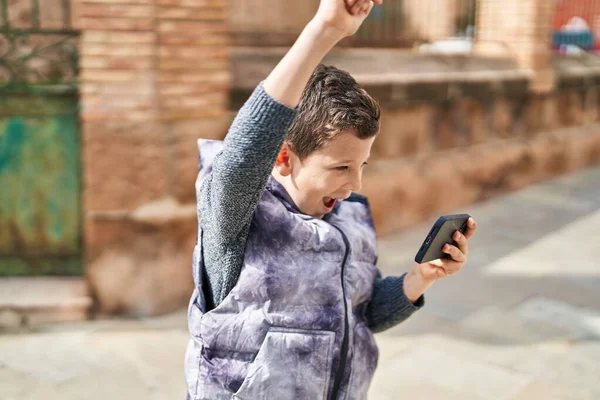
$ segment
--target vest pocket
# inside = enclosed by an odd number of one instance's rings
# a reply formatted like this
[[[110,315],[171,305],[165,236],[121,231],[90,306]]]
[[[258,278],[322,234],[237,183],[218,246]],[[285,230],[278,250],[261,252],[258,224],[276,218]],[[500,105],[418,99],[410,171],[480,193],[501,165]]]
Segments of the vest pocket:
[[[335,333],[331,331],[317,331],[281,328],[270,328],[254,361],[250,364],[247,375],[238,391],[233,395],[233,399],[286,399],[290,398],[318,400],[326,399],[330,378]]]

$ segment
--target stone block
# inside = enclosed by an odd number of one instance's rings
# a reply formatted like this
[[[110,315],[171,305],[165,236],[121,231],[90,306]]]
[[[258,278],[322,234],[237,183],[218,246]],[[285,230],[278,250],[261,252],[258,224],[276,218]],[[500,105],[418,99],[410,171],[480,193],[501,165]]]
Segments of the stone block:
[[[415,164],[410,162],[402,162],[398,160],[382,161],[381,163],[372,163],[364,173],[362,193],[368,197],[372,208],[373,218],[378,234],[384,236],[398,230],[419,222],[423,218],[417,211],[418,202],[425,196],[423,185],[419,178],[419,174]]]
[[[450,102],[445,102],[435,109],[435,116],[432,123],[434,132],[433,136],[434,143],[433,147],[440,149],[448,149],[453,147],[470,145],[484,142],[487,138],[488,124],[484,104],[478,98],[470,97],[459,97]]]
[[[456,134],[456,127],[457,113],[456,108],[453,103],[445,102],[435,109],[433,134],[434,148],[439,149],[448,149],[458,145],[458,138]]]
[[[375,224],[380,235],[386,235],[419,222],[435,214],[447,211],[472,203],[477,198],[478,193],[475,189],[468,186],[459,171],[460,162],[464,161],[470,165],[470,160],[459,160],[450,153],[436,153],[435,156],[421,156],[410,161],[400,160],[391,160],[374,163],[365,173],[362,192],[368,197],[372,207]]]
[[[543,106],[543,101],[540,95],[530,95],[525,98],[517,124],[520,125],[523,135],[527,138],[532,138],[543,129],[543,120],[542,116]]]
[[[598,115],[599,117],[598,108],[598,94],[596,88],[589,88],[585,91],[584,106],[584,123],[588,124],[598,121]]]
[[[195,244],[197,221],[195,213],[195,206],[185,207],[174,201],[166,199],[146,206],[153,209],[139,214],[160,215],[160,220],[148,217],[137,219],[133,216],[117,219],[98,216],[88,218],[86,222],[88,235],[87,240],[88,255],[87,266],[87,277],[90,289],[97,303],[97,310],[102,314],[122,313],[127,315],[144,316],[163,313],[185,306],[189,300],[193,285],[191,270],[192,251]]]
[[[460,161],[458,168],[466,186],[476,193],[475,197],[479,199],[486,199],[520,185],[518,183],[520,175],[526,175],[529,168],[529,161],[525,145],[513,142],[492,142],[488,144],[470,149],[458,157]]]
[[[497,98],[494,103],[493,107],[492,116],[492,130],[493,134],[499,137],[504,138],[509,137],[512,132],[513,122],[513,115],[512,104],[508,99],[504,98]]]
[[[563,127],[567,127],[577,125],[582,125],[585,119],[583,95],[579,90],[568,90],[559,92],[558,97],[559,116],[560,122]]]
[[[541,122],[541,129],[546,131],[558,128],[560,126],[559,115],[560,110],[558,101],[555,93],[550,93],[552,94],[542,95],[540,99],[542,103],[540,116]]]
[[[459,109],[459,113],[457,122],[460,127],[457,132],[460,136],[461,144],[468,145],[483,143],[487,137],[487,120],[484,106],[482,102],[476,98],[469,97],[467,98],[462,98],[457,101]]]
[[[530,153],[534,163],[535,173],[539,179],[545,179],[551,177],[556,176],[565,172],[569,169],[568,159],[565,147],[565,143],[560,136],[549,134],[539,135],[532,144],[530,149]]]
[[[373,146],[373,156],[376,158],[387,158],[411,155],[429,151],[431,148],[431,108],[425,104],[419,106],[407,107],[399,109],[382,111],[380,133]]]

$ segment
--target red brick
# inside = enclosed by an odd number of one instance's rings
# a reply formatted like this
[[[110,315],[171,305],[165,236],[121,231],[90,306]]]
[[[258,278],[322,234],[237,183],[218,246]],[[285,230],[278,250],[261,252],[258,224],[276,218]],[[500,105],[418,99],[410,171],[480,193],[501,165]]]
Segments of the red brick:
[[[179,21],[159,21],[158,30],[160,32],[177,32],[183,35],[190,36],[197,36],[198,34],[202,34],[214,32],[228,32],[229,30],[227,24],[215,22]]]
[[[156,42],[157,36],[156,32],[122,32],[100,31],[84,31],[82,34],[82,42],[86,44],[89,43],[122,43],[145,44],[152,44]]]
[[[167,108],[175,109],[180,108],[188,108],[218,106],[226,106],[225,100],[228,98],[227,93],[208,93],[196,95],[180,96],[161,96],[161,106]]]
[[[155,0],[158,6],[176,6],[193,8],[225,6],[229,5],[228,0]]]
[[[198,8],[176,7],[158,7],[157,13],[159,18],[164,20],[169,19],[197,20],[200,21],[222,21],[226,19],[226,7],[208,7]]]
[[[87,43],[82,46],[81,52],[82,56],[96,56],[100,55],[113,56],[136,57],[143,56],[151,56],[155,55],[155,49],[153,45],[149,44],[124,44],[120,43],[100,44],[87,44]]]
[[[229,91],[229,86],[227,82],[221,85],[209,84],[201,84],[179,83],[162,83],[158,85],[158,92],[160,96],[173,96],[190,95],[203,94],[217,92],[221,93]]]
[[[126,18],[130,17],[135,18],[152,18],[154,14],[154,8],[152,5],[106,4],[99,3],[95,4],[86,3],[82,3],[79,9],[79,13],[81,17],[107,17],[111,18],[115,17],[122,18]]]
[[[186,109],[182,108],[170,109],[165,109],[161,110],[160,117],[162,121],[191,120],[207,119],[222,118],[223,116],[228,114],[222,105],[214,105],[216,106],[199,109],[198,108]]]
[[[100,4],[104,5],[109,4],[121,5],[125,4],[130,5],[153,5],[155,0],[76,0],[76,2],[81,3],[96,4]]]
[[[158,66],[162,76],[168,77],[167,79],[176,81],[180,80],[181,73],[176,71],[182,70],[186,75],[206,75],[209,71],[228,72],[230,64],[228,59],[212,59],[204,60],[199,64],[197,60],[174,60],[167,58],[160,58]]]
[[[154,59],[147,57],[108,57],[89,56],[81,58],[80,65],[82,68],[97,69],[107,69],[116,70],[123,69],[127,70],[140,69],[151,69],[154,65]]]
[[[82,110],[80,116],[82,121],[86,123],[118,122],[145,122],[157,120],[156,112],[152,110],[148,111],[138,111],[116,110],[110,110],[108,111],[101,109],[99,110]]]
[[[158,82],[166,82],[189,83],[191,84],[196,83],[227,83],[231,78],[230,72],[225,70],[226,71],[211,72],[203,72],[181,71],[180,73],[174,72],[161,72],[158,78]]]
[[[167,46],[161,45],[159,49],[159,56],[176,60],[196,59],[194,60],[227,58],[230,54],[229,49],[218,46]]]
[[[229,34],[224,32],[212,32],[195,37],[193,36],[182,35],[169,32],[171,33],[161,33],[158,41],[162,45],[189,45],[187,46],[196,45],[204,46],[211,45],[219,45],[224,46],[231,43],[231,38]]]
[[[99,87],[99,92],[109,95],[129,95],[134,94],[141,97],[154,97],[156,91],[155,86],[143,82],[135,81],[130,82],[120,83],[101,83]]]
[[[141,31],[143,30],[150,31],[154,29],[154,20],[151,18],[118,18],[114,17],[106,18],[99,18],[81,17],[78,22],[78,27],[82,30],[104,30]]]
[[[96,82],[123,82],[134,81],[140,77],[135,71],[113,70],[96,70],[86,69],[80,74],[81,81]]]

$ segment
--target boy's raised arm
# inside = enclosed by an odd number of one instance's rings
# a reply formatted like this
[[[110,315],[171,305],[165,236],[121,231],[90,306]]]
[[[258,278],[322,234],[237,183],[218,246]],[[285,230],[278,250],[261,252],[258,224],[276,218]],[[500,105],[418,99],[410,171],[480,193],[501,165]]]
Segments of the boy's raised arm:
[[[314,18],[309,22],[292,47],[270,74],[256,89],[237,115],[225,140],[223,151],[215,160],[212,175],[203,186],[200,195],[202,204],[201,217],[205,222],[223,227],[221,240],[235,240],[250,221],[274,165],[276,158],[295,115],[295,108],[311,75],[326,54],[342,39],[355,33],[373,7],[374,2],[367,0],[321,0],[320,6]],[[375,0],[379,5],[383,0]]]

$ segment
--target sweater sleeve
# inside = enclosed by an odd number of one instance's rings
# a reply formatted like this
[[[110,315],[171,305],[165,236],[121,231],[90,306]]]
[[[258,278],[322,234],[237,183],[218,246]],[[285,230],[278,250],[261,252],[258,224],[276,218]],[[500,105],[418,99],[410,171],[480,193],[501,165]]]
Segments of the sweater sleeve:
[[[374,286],[373,296],[367,307],[366,314],[367,323],[370,329],[374,332],[381,332],[395,326],[405,320],[424,305],[424,296],[421,296],[414,304],[406,297],[403,286],[406,273],[401,276],[395,276],[383,278],[379,275]]]
[[[254,211],[265,189],[267,181],[272,171],[276,158],[287,135],[288,129],[296,115],[296,110],[277,102],[265,91],[261,82],[237,114],[224,141],[222,151],[215,156],[212,166],[212,171],[201,184],[198,195],[199,221],[205,238],[208,252],[221,256],[219,249],[234,248],[243,248]],[[241,267],[241,262],[232,262],[228,259],[223,262],[206,263],[206,273],[210,290],[216,301],[226,296],[227,292],[237,280]]]
[[[204,206],[202,216],[203,221],[214,224],[211,229],[219,229],[221,238],[226,241],[237,237],[243,227],[248,224],[263,192],[268,178],[272,170],[278,153],[287,134],[288,129],[295,116],[295,110],[277,102],[266,93],[261,82],[236,116],[225,139],[222,152],[215,157],[212,174],[201,187],[200,195]]]

